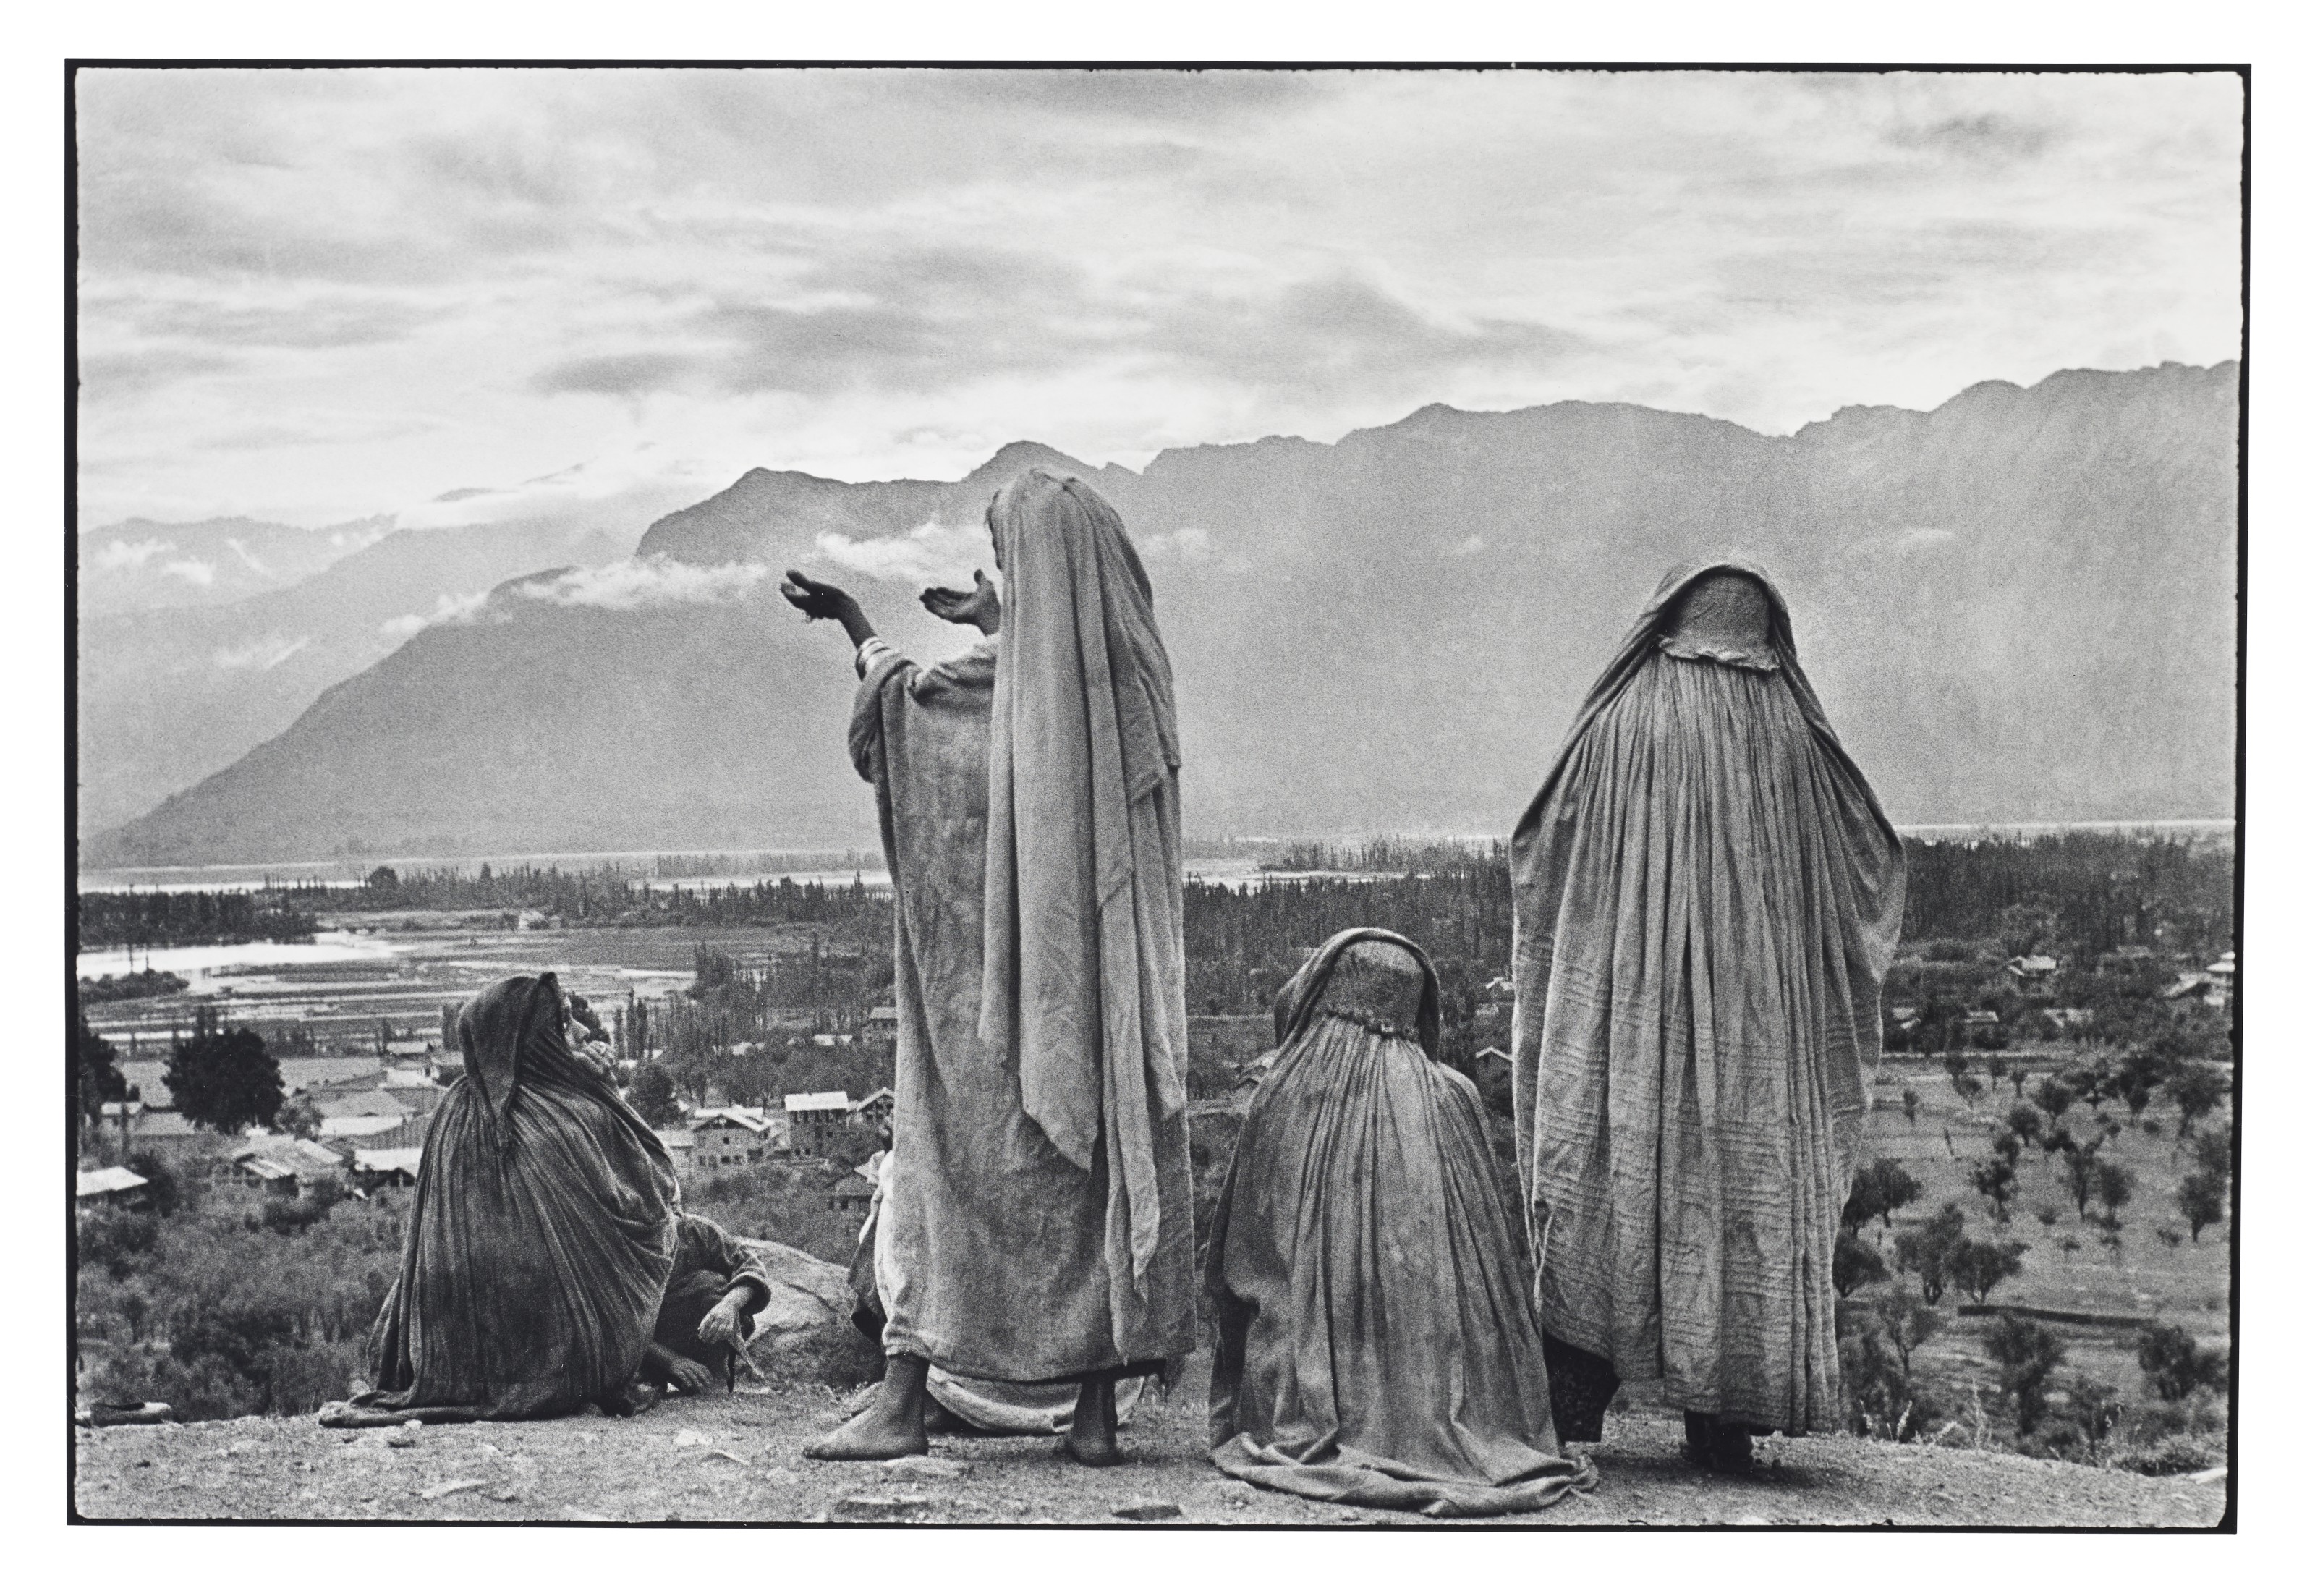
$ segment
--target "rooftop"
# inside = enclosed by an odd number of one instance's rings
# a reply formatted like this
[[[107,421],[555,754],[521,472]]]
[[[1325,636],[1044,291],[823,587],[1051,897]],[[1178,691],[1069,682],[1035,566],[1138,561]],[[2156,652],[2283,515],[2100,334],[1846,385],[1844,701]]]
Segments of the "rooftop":
[[[132,1190],[148,1184],[146,1178],[121,1166],[77,1172],[75,1195],[82,1198]]]
[[[812,1093],[787,1094],[785,1099],[785,1106],[789,1113],[827,1111],[847,1112],[852,1105],[847,1094],[838,1090]]]

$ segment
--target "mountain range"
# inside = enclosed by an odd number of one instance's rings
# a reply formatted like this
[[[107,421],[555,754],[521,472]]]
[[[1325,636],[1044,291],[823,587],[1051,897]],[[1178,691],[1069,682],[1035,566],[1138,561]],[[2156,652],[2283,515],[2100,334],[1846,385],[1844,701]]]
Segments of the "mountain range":
[[[1791,602],[1801,657],[1845,740],[1900,823],[2163,820],[2234,811],[2238,368],[2058,372],[2031,387],[1988,381],[1929,412],[1854,406],[1786,438],[1635,405],[1570,402],[1501,413],[1432,407],[1329,445],[1292,438],[1164,451],[1141,470],[1083,465],[1037,443],[1012,444],[962,481],[852,483],[761,468],[649,526],[629,558],[603,563],[585,549],[501,583],[327,686],[288,723],[127,824],[83,827],[86,864],[280,860],[323,856],[857,844],[874,836],[874,810],[843,752],[852,675],[840,634],[800,624],[773,586],[787,564],[851,585],[889,636],[923,656],[968,641],[918,609],[916,590],[990,563],[979,518],[994,489],[1030,463],[1078,472],[1113,501],[1146,558],[1175,670],[1184,734],[1185,824],[1194,836],[1505,832],[1534,786],[1583,691],[1668,565],[1736,551],[1764,561]],[[306,634],[319,671],[331,624],[318,589]],[[88,740],[89,629],[84,628],[84,781],[99,767]]]

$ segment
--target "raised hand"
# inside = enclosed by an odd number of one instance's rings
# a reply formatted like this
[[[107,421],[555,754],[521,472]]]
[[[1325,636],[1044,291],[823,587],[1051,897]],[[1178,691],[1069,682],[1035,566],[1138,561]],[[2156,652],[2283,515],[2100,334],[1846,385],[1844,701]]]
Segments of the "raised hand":
[[[981,570],[974,571],[974,589],[969,592],[943,587],[928,588],[920,595],[924,607],[934,616],[954,624],[975,625],[986,634],[995,634],[1001,622],[1001,601],[994,585]]]
[[[837,585],[815,581],[791,568],[780,586],[781,594],[810,620],[841,619],[847,609],[856,611],[859,607],[849,594]]]

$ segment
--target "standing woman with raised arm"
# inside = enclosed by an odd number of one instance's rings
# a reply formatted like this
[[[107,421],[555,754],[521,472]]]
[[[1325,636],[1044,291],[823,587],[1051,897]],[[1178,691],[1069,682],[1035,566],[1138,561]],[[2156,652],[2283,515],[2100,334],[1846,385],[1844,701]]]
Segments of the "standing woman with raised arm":
[[[984,577],[972,593],[927,591],[927,608],[996,635],[956,661],[919,668],[881,640],[850,596],[791,571],[784,592],[809,617],[838,619],[853,641],[862,678],[849,739],[856,766],[874,788],[895,897],[896,1109],[879,1240],[896,1263],[886,1308],[887,1376],[875,1405],[809,1450],[823,1459],[881,1459],[923,1451],[927,1370],[1021,1384],[1075,1380],[1080,1393],[1066,1450],[1088,1466],[1118,1463],[1113,1387],[1122,1375],[1155,1373],[1194,1345],[1193,1249],[1186,1122],[1178,768],[1171,674],[1145,572],[1113,509],[1081,480],[1033,468],[999,492],[987,515],[1007,592],[1002,607]]]
[[[1881,983],[1901,930],[1906,877],[1903,847],[1863,775],[1843,749],[1798,662],[1784,600],[1757,570],[1728,562],[1675,572],[1663,582],[1581,707],[1565,745],[1512,836],[1515,1115],[1541,1319],[1561,1439],[1598,1440],[1601,1413],[1619,1379],[1659,1378],[1687,1414],[1691,1460],[1725,1473],[1748,1469],[1752,1433],[1834,1429],[1841,1416],[1832,1255],[1879,1050]]]

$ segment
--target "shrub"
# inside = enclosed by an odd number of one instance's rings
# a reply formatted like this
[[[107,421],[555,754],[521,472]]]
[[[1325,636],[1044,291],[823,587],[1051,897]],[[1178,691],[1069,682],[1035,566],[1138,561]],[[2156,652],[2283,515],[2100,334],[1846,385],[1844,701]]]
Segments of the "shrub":
[[[1886,1280],[1888,1272],[1878,1248],[1844,1229],[1836,1236],[1832,1264],[1833,1281],[1838,1295],[1845,1299],[1863,1286]]]
[[[2178,1403],[2189,1397],[2200,1388],[2223,1391],[2228,1379],[2228,1359],[2223,1352],[2200,1350],[2193,1335],[2182,1327],[2157,1321],[2142,1327],[2136,1345],[2137,1360],[2150,1390],[2165,1402]]]
[[[151,1251],[158,1237],[160,1221],[153,1213],[101,1208],[76,1217],[76,1233],[81,1262],[102,1265],[114,1280],[124,1280],[136,1268],[138,1256]]]
[[[2064,1343],[2043,1324],[2017,1314],[2004,1312],[1982,1337],[1983,1346],[1999,1369],[2001,1392],[2012,1402],[2018,1433],[2023,1437],[2037,1427],[2046,1408],[2048,1380],[2065,1358]]]

